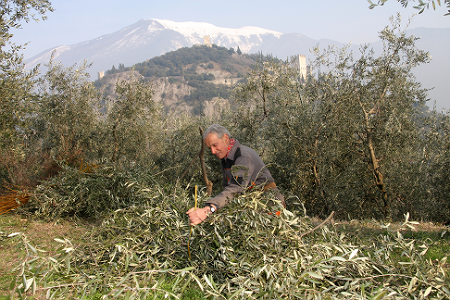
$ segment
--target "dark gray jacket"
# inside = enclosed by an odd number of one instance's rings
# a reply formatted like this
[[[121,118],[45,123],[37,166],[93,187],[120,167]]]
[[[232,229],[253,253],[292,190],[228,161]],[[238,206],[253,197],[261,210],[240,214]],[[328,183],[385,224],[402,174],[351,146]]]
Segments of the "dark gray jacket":
[[[252,149],[246,146],[240,144],[238,140],[235,140],[235,143],[229,154],[228,158],[221,159],[221,165],[223,174],[223,178],[222,182],[224,189],[223,191],[214,197],[207,200],[205,204],[214,204],[219,209],[226,205],[230,199],[232,199],[235,194],[240,194],[252,186],[258,186],[263,187],[267,184],[274,181],[269,171],[257,153]]]

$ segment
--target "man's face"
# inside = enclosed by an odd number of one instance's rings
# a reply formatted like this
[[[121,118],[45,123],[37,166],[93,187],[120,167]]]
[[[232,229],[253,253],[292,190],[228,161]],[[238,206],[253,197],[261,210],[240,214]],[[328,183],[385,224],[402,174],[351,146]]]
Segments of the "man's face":
[[[222,138],[218,138],[216,133],[210,133],[206,136],[205,141],[205,143],[207,147],[211,150],[212,154],[216,156],[217,158],[221,159],[225,157],[227,152],[230,140],[228,135],[224,134]]]

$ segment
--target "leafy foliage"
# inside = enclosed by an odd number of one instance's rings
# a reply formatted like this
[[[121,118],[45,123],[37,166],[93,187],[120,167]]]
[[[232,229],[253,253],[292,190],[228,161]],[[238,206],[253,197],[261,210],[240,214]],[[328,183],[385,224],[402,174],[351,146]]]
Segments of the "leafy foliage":
[[[122,81],[118,82],[115,89],[117,97],[111,101],[107,109],[105,123],[101,128],[107,128],[107,133],[104,139],[114,146],[110,148],[112,162],[121,160],[130,161],[143,161],[149,157],[149,146],[153,147],[154,153],[161,146],[155,138],[156,134],[152,134],[152,132],[158,132],[160,128],[158,128],[160,117],[158,107],[152,100],[153,91],[151,85],[147,82],[141,82],[136,79],[132,79],[129,81]]]
[[[430,9],[430,4],[432,9],[436,11],[436,2],[440,7],[441,5],[441,1],[439,0],[430,0],[426,1],[418,0],[419,4],[415,6],[413,6],[414,8],[419,10],[419,14],[423,13],[425,9]],[[382,6],[388,1],[386,0],[379,0],[377,4],[373,3],[369,0],[370,5],[369,8],[372,9],[378,5]],[[411,2],[416,2],[415,0],[409,1],[411,0],[397,0],[403,7],[407,7],[407,5]],[[448,11],[449,12],[444,15],[446,16],[450,15],[450,1],[448,0],[444,0],[443,2],[445,3],[448,10]]]
[[[51,59],[48,66],[48,70],[38,81],[39,96],[38,100],[34,106],[35,110],[35,114],[29,117],[30,121],[34,121],[32,128],[35,133],[33,136],[35,144],[37,139],[44,139],[43,147],[45,151],[51,150],[54,157],[61,161],[64,160],[70,164],[77,163],[82,157],[73,157],[78,153],[90,150],[91,137],[95,129],[95,122],[96,116],[94,107],[100,96],[89,81],[89,75],[85,72],[88,65],[84,64],[80,66],[65,67],[58,63],[54,63]]]
[[[153,58],[145,62],[137,64],[132,68],[137,71],[145,77],[152,77],[183,76],[186,74],[192,74],[188,67],[193,65],[195,66],[212,62],[216,62],[224,66],[224,70],[228,67],[235,69],[234,64],[230,54],[226,48],[215,45],[211,47],[203,46],[197,46],[190,48],[185,47],[165,54],[161,56]]]
[[[384,52],[377,56],[368,46],[363,46],[357,60],[345,49],[314,50],[317,57],[311,66],[311,74],[320,68],[321,73],[302,81],[289,63],[257,55],[260,60],[232,94],[240,109],[222,114],[220,122],[230,129],[241,142],[257,150],[267,164],[278,184],[286,195],[295,195],[312,215],[327,216],[334,210],[339,218],[370,217],[400,220],[407,211],[413,218],[448,222],[448,174],[445,170],[448,163],[447,118],[440,115],[423,115],[426,92],[411,74],[411,69],[429,60],[428,53],[415,48],[415,38],[404,35],[399,19],[379,33],[385,44]],[[17,91],[21,101],[8,101],[21,116],[4,115],[9,120],[2,132],[13,137],[15,142],[3,149],[1,175],[4,180],[12,181],[28,171],[34,184],[41,182],[44,188],[41,196],[61,203],[61,210],[54,209],[55,215],[81,214],[91,217],[102,213],[101,209],[110,207],[104,203],[91,207],[91,203],[80,203],[72,210],[66,207],[67,195],[82,202],[91,198],[82,192],[80,198],[68,191],[50,190],[44,180],[61,172],[76,183],[76,170],[80,171],[80,182],[84,182],[86,170],[111,167],[119,172],[128,171],[160,174],[173,185],[199,151],[198,127],[218,122],[203,117],[167,112],[153,101],[153,86],[144,78],[117,82],[115,96],[107,98],[88,81],[84,70],[88,65],[65,67],[50,61],[48,71],[36,82],[24,82],[37,93]],[[187,49],[168,54],[186,72],[181,79],[199,87],[211,85],[199,79],[212,79],[209,58],[226,61],[237,54],[218,47],[198,47],[198,51]],[[198,88],[185,101],[195,102],[198,112],[202,111],[200,99],[213,97],[228,92],[225,88],[218,94],[202,93]],[[220,170],[213,157],[208,156],[209,173],[216,189],[220,189]],[[200,183],[199,167],[191,169],[179,184]],[[133,200],[111,207],[122,208],[135,204]],[[204,73],[194,74],[203,63]],[[27,169],[20,172],[20,166],[28,164]],[[21,110],[24,103],[28,103],[27,110]],[[290,209],[300,209],[289,204]],[[189,59],[184,63],[183,54]]]
[[[442,220],[447,220],[450,209],[450,200],[449,196],[450,188],[449,180],[450,154],[450,116],[448,115],[435,115],[430,120],[430,130],[424,133],[426,140],[426,144],[423,150],[423,158],[422,167],[420,171],[424,170],[423,166],[429,167],[425,169],[429,175],[424,176],[422,184],[430,188],[423,193],[424,199],[427,199],[427,208],[422,208],[421,215],[429,216],[433,215],[433,219]]]
[[[136,184],[135,178],[137,174],[130,171],[118,170],[112,165],[108,166],[96,167],[88,172],[83,172],[77,169],[66,166],[65,165],[61,176],[52,178],[44,184],[40,185],[36,188],[36,198],[34,202],[28,203],[28,210],[35,210],[37,215],[47,218],[58,218],[71,216],[75,216],[87,218],[97,218],[111,211],[128,207],[142,203],[142,199],[138,195],[133,192],[132,186]],[[147,179],[143,174],[139,174],[141,180]],[[145,184],[150,184],[152,181],[144,181]]]
[[[276,298],[287,299],[296,298],[321,299],[326,296],[332,299],[379,298],[389,299],[430,297],[435,298],[444,298],[450,295],[448,278],[444,270],[446,260],[428,261],[424,259],[428,245],[405,237],[398,231],[391,231],[388,225],[378,225],[386,228],[385,232],[364,243],[352,234],[337,233],[333,226],[325,226],[303,237],[313,226],[311,220],[302,212],[284,210],[270,195],[255,191],[235,198],[231,204],[201,225],[190,228],[185,212],[193,204],[192,186],[182,189],[166,189],[157,183],[150,186],[131,181],[126,188],[141,200],[140,204],[115,211],[85,237],[86,243],[78,245],[63,237],[54,240],[57,251],[52,254],[44,253],[22,234],[14,233],[9,235],[23,245],[28,254],[18,266],[19,278],[12,285],[16,294],[22,297],[31,293],[44,294],[55,299],[71,297],[98,297],[105,296],[109,298],[168,297],[175,299],[185,298],[189,291],[207,298],[239,299],[246,298],[272,299]],[[406,218],[401,226],[413,228],[414,224]],[[282,210],[281,215],[273,214],[273,210]]]
[[[273,172],[282,187],[300,196],[309,211],[324,217],[334,210],[340,218],[361,216],[398,219],[408,210],[416,219],[423,211],[420,207],[430,207],[423,192],[424,177],[427,167],[423,155],[424,142],[421,116],[426,99],[426,91],[415,80],[411,73],[412,68],[429,60],[428,53],[417,49],[414,44],[416,38],[407,36],[401,31],[399,19],[393,20],[393,28],[386,27],[380,34],[384,44],[384,51],[378,58],[368,46],[361,47],[361,55],[357,60],[345,49],[328,48],[322,52],[315,48],[316,59],[311,66],[310,74],[314,74],[314,70],[322,70],[316,79],[311,75],[304,85],[286,61],[283,65],[275,61],[262,63],[249,74],[246,81],[236,88],[236,99],[240,106],[234,120],[243,141],[260,150],[266,161],[272,164]],[[445,201],[437,200],[436,206],[446,207]]]
[[[35,99],[34,88],[37,68],[25,73],[23,58],[20,52],[24,46],[13,44],[10,30],[20,28],[20,21],[39,20],[39,15],[45,20],[45,12],[53,10],[48,0],[19,1],[15,0],[5,0],[0,3],[0,114],[0,183],[6,181],[15,184],[26,185],[35,183],[34,174],[26,176],[26,164],[37,159],[31,155],[27,155],[24,145],[28,134],[27,129],[26,119],[32,111],[30,107]],[[31,12],[36,11],[36,15]]]
[[[36,70],[26,73],[24,69],[23,57],[20,54],[20,50],[24,47],[13,44],[11,40],[13,36],[9,30],[13,28],[20,28],[20,21],[24,20],[27,22],[31,19],[38,21],[38,17],[30,12],[35,9],[45,20],[45,12],[48,10],[52,11],[52,8],[47,0],[29,1],[6,0],[1,2],[0,7],[0,43],[0,124],[0,146],[12,142],[14,134],[14,126],[23,118],[26,111],[26,104],[32,99],[33,78],[36,74]]]

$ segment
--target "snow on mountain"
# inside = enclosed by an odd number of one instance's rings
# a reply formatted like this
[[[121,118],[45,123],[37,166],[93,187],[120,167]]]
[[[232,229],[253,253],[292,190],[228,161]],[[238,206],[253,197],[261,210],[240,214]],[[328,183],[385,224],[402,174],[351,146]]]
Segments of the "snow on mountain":
[[[245,53],[250,51],[252,47],[262,42],[262,37],[265,35],[271,35],[278,38],[282,36],[282,33],[275,31],[249,26],[237,29],[223,28],[215,26],[209,23],[199,22],[177,22],[166,20],[155,19],[155,21],[162,25],[167,30],[171,30],[181,34],[193,44],[202,44],[205,36],[209,36],[211,40],[218,46],[235,45],[241,44],[240,49]],[[148,31],[154,30],[152,26],[149,26]],[[257,40],[253,41],[252,37],[257,37]]]
[[[278,32],[255,27],[245,27],[237,29],[221,28],[208,23],[196,22],[177,22],[166,20],[152,19],[154,20],[141,20],[114,33],[108,34],[86,42],[68,46],[59,46],[43,52],[38,55],[27,60],[27,69],[40,64],[47,64],[53,52],[54,61],[60,61],[65,65],[79,64],[86,60],[93,63],[91,74],[96,76],[96,72],[106,70],[121,63],[128,67],[132,65],[183,47],[190,47],[196,44],[203,44],[205,36],[209,36],[211,43],[228,48],[239,48],[245,53],[252,51],[260,46],[268,39],[279,39],[283,34]]]
[[[240,41],[243,37],[248,38],[255,36],[259,36],[268,34],[273,35],[279,38],[283,33],[250,26],[234,29],[217,27],[209,23],[197,22],[177,22],[166,20],[154,19],[158,22],[166,29],[178,32],[188,38],[193,43],[199,42],[199,39],[203,40],[203,36],[210,36],[211,39],[223,38],[225,35],[229,39],[236,41]]]

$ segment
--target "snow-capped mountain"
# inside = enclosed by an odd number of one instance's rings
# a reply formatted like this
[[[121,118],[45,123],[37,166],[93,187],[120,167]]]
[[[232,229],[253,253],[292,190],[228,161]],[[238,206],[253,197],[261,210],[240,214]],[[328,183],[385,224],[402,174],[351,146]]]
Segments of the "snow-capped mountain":
[[[307,54],[311,48],[319,42],[300,34],[287,34],[255,27],[245,27],[237,29],[221,28],[208,23],[194,22],[177,22],[165,20],[155,19],[151,20],[141,20],[136,23],[116,32],[88,41],[68,46],[58,46],[43,52],[38,55],[27,60],[27,69],[39,64],[47,64],[53,52],[55,61],[60,61],[67,66],[82,62],[86,60],[93,65],[90,71],[95,80],[97,71],[109,70],[114,65],[122,64],[129,66],[183,47],[190,47],[197,44],[203,44],[205,36],[209,36],[210,42],[219,46],[237,49],[238,45],[242,53],[256,53],[261,51],[265,54],[272,54],[283,59],[296,54]]]
[[[198,22],[176,22],[172,21],[156,19],[152,21],[152,25],[148,25],[148,31],[165,30],[172,30],[183,35],[193,44],[203,42],[203,36],[209,36],[212,40],[216,39],[222,43],[235,44],[243,43],[246,38],[249,43],[243,45],[243,51],[250,51],[252,45],[256,45],[259,43],[252,43],[251,38],[258,37],[260,43],[262,40],[261,36],[266,35],[272,35],[278,38],[283,35],[282,33],[255,27],[248,26],[239,29],[221,28],[208,23]],[[163,26],[162,28],[155,29],[155,26],[151,26],[157,22]]]

